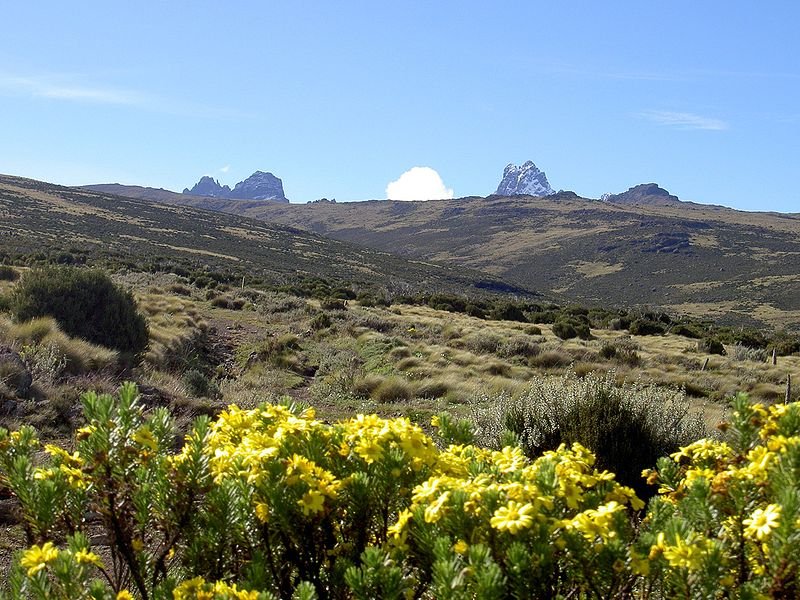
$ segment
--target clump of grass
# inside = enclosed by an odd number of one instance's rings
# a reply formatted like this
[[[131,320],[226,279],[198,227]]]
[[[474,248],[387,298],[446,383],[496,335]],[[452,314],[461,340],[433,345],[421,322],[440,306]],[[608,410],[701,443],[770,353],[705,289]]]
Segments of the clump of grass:
[[[559,368],[569,366],[574,360],[572,356],[563,352],[556,350],[547,350],[529,359],[529,365],[534,368],[547,369]]]
[[[392,403],[411,400],[413,397],[413,390],[409,382],[402,378],[398,377],[386,377],[370,394],[370,398],[375,401],[381,403]]]
[[[191,369],[184,374],[183,378],[183,382],[189,395],[197,397],[216,398],[220,395],[220,391],[215,382],[211,380],[199,370]]]
[[[500,336],[493,333],[482,331],[471,333],[463,338],[463,343],[465,348],[476,354],[496,354],[505,341]]]
[[[522,337],[514,337],[504,342],[498,350],[498,354],[503,357],[509,358],[513,357],[530,358],[538,355],[541,351],[539,344]]]
[[[64,333],[56,321],[50,317],[42,317],[14,325],[8,321],[0,321],[0,338],[19,348],[27,348],[27,352],[33,361],[38,354],[43,361],[45,352],[57,357],[56,363],[65,362],[63,369],[59,368],[58,376],[63,372],[76,375],[92,371],[115,369],[119,363],[119,352],[78,338],[73,338]],[[42,364],[42,369],[49,370],[48,366]]]

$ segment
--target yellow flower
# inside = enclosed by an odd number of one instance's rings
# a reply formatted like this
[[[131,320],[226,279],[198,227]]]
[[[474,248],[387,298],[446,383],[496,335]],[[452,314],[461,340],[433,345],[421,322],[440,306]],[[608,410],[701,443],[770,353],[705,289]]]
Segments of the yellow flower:
[[[102,563],[100,557],[92,552],[82,549],[77,552],[74,555],[75,560],[80,564],[91,564],[97,566],[102,566]]]
[[[664,550],[664,556],[671,566],[678,568],[685,568],[691,571],[698,570],[701,566],[704,555],[705,545],[698,540],[688,543],[678,537],[674,546],[666,546]]]
[[[27,574],[30,578],[45,568],[47,564],[58,558],[58,549],[50,542],[46,542],[41,546],[35,545],[25,552],[19,564],[28,569]]]
[[[499,530],[506,530],[512,534],[515,534],[522,529],[530,527],[533,521],[532,513],[534,509],[533,505],[529,503],[523,505],[512,500],[506,505],[496,510],[490,521],[492,527]]]
[[[308,490],[298,502],[302,509],[304,515],[309,515],[308,514],[321,512],[324,508],[324,502],[325,496],[321,493],[315,490]]]
[[[257,519],[263,523],[267,522],[269,518],[269,506],[264,503],[260,502],[255,504],[255,512]]]
[[[467,552],[469,547],[467,543],[463,539],[459,539],[452,547],[453,551],[461,555],[465,555]]]
[[[426,507],[424,517],[425,522],[430,523],[435,523],[441,518],[441,510],[448,500],[450,496],[450,492],[446,491],[439,496],[435,502]]]
[[[146,425],[139,428],[133,436],[133,440],[138,444],[145,447],[154,452],[158,450],[158,444],[149,426]]]
[[[769,536],[770,532],[777,527],[781,511],[781,506],[774,504],[770,504],[764,509],[756,509],[750,518],[744,520],[743,523],[746,527],[745,534],[749,535],[753,535],[760,541]]]
[[[122,590],[116,594],[116,600],[133,600],[133,596],[131,594],[128,590]]]

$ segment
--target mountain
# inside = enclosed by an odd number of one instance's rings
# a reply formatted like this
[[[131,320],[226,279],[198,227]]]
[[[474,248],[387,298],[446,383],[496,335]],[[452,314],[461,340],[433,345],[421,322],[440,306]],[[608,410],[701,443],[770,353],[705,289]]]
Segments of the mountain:
[[[216,197],[230,197],[231,193],[231,190],[229,186],[221,186],[218,181],[209,176],[203,176],[191,189],[185,188],[182,193],[199,196]]]
[[[226,185],[220,185],[217,180],[205,174],[194,186],[192,189],[186,188],[183,191],[184,194],[190,194],[194,196],[209,196],[213,198],[228,198],[231,194],[231,189]]]
[[[672,205],[681,202],[677,196],[672,195],[666,190],[660,187],[655,183],[647,183],[634,186],[630,188],[625,192],[618,194],[605,194],[602,198],[603,201],[619,204],[635,204],[655,206]]]
[[[171,270],[175,272],[212,271],[252,282],[260,280],[273,285],[293,284],[300,277],[320,277],[361,287],[388,289],[398,293],[425,291],[471,292],[480,295],[496,292],[512,293],[530,297],[534,292],[507,283],[494,276],[468,269],[401,257],[385,252],[327,238],[307,231],[230,214],[162,204],[79,188],[73,188],[0,174],[0,263],[50,259],[65,263],[80,263],[136,270]],[[207,199],[211,201],[283,206],[272,202]],[[154,190],[163,196],[193,198],[162,190]]]
[[[796,266],[800,250],[800,214],[757,213],[686,202],[641,203],[599,202],[564,191],[543,198],[490,196],[421,202],[375,201],[299,204],[192,197],[135,187],[131,193],[161,201],[189,203],[289,226],[422,261],[433,261],[487,272],[526,289],[534,289],[563,301],[603,305],[661,307],[675,313],[709,316],[728,323],[765,323],[796,328],[800,320],[800,274]],[[652,190],[642,198],[663,197]],[[126,189],[119,186],[117,193],[126,194]]]
[[[510,164],[506,166],[503,173],[503,177],[497,188],[495,195],[508,197],[520,195],[533,196],[546,196],[554,194],[554,190],[551,188],[544,172],[539,169],[532,161],[527,161],[521,166]]]
[[[258,200],[274,200],[288,203],[288,199],[285,197],[281,179],[268,172],[257,171],[248,178],[236,184],[229,197],[236,198]]]
[[[190,189],[185,187],[183,194],[202,197],[253,200],[268,200],[289,203],[285,196],[281,179],[268,172],[257,171],[246,179],[236,184],[232,191],[228,185],[221,186],[218,181],[209,176],[204,176]]]

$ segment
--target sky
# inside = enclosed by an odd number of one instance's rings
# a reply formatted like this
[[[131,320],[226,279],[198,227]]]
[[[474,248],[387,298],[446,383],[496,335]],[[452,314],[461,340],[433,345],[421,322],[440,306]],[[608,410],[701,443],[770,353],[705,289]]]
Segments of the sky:
[[[800,3],[778,0],[767,3],[702,1],[441,2],[303,2],[106,2],[5,2],[0,40],[0,172],[69,185],[115,182],[180,190],[208,174],[231,186],[259,169],[282,178],[286,195],[295,203],[326,197],[341,200],[483,196],[495,191],[506,165],[532,160],[546,173],[552,187],[592,198],[654,181],[682,199],[749,210],[800,212],[800,35]]]

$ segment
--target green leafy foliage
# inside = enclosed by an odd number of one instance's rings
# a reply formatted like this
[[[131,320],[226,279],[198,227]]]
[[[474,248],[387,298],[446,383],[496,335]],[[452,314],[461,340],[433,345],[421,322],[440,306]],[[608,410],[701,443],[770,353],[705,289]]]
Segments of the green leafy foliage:
[[[114,284],[108,276],[101,271],[64,267],[51,267],[28,272],[15,287],[12,297],[12,313],[17,320],[24,321],[44,316],[53,316],[66,334],[80,337],[94,343],[118,350],[129,355],[138,355],[148,346],[148,330],[145,318],[139,313],[132,295]]]

